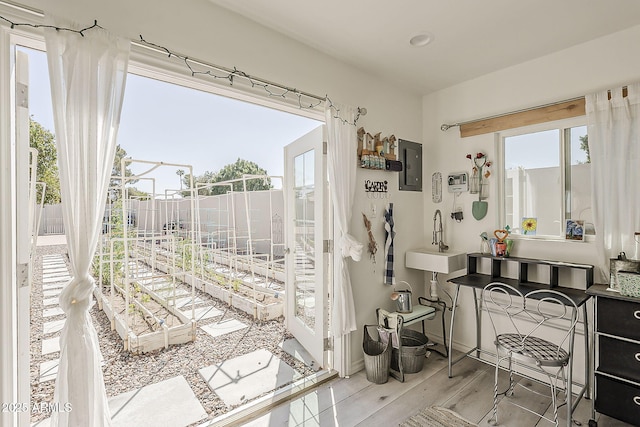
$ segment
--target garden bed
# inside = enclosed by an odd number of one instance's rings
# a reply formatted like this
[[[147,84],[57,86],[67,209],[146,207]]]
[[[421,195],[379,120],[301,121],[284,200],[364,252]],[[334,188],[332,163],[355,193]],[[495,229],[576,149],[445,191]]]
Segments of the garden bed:
[[[199,265],[188,271],[180,267],[181,263],[189,264],[190,260],[178,257],[175,253],[160,245],[149,247],[143,244],[136,247],[136,259],[143,262],[153,269],[176,278],[190,286],[192,285],[196,288],[233,307],[253,316],[257,320],[272,320],[284,315],[284,294],[282,282],[277,284],[276,289],[271,289],[264,286],[251,283],[230,273],[219,271],[212,272],[212,267]],[[212,274],[215,278],[205,277]],[[217,256],[214,260],[222,261]],[[154,247],[159,249],[154,252]],[[244,265],[240,262],[235,264]]]
[[[104,311],[111,323],[111,328],[116,331],[123,341],[124,349],[134,353],[144,353],[178,344],[194,341],[196,336],[196,322],[167,302],[167,300],[143,284],[136,282],[140,294],[149,296],[143,303],[139,298],[130,298],[129,306],[126,305],[124,291],[114,286],[114,294],[112,299],[111,292],[104,293],[97,287],[94,293],[100,308]],[[124,316],[129,316],[130,320],[128,326]]]
[[[185,272],[178,267],[173,267],[161,262],[156,259],[156,268],[161,271],[167,274],[174,274],[187,284],[192,284],[196,288],[231,306],[251,315],[256,319],[263,321],[268,320],[272,320],[284,315],[284,293],[265,289],[257,291],[263,300],[259,301],[255,300],[253,294],[253,288],[244,282],[236,284],[237,290],[218,283],[217,282],[204,280],[189,272]]]

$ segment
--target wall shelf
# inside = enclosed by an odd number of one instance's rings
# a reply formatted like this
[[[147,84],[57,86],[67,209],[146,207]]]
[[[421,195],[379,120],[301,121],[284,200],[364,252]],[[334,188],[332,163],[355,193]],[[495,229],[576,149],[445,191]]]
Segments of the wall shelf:
[[[380,131],[373,136],[362,127],[357,130],[357,138],[358,144],[357,153],[360,168],[378,170],[398,172],[402,171],[402,162],[398,161],[395,152],[397,145],[395,135],[382,138]]]
[[[514,257],[495,257],[489,254],[475,253],[471,253],[467,255],[467,263],[468,275],[482,275],[478,271],[479,263],[484,259],[489,259],[491,264],[490,275],[484,275],[491,280],[499,279],[503,279],[503,269],[505,263],[517,263],[518,267],[518,274],[517,281],[520,285],[529,283],[546,285],[551,288],[562,286],[560,282],[560,272],[567,269],[572,270],[584,270],[584,276],[585,290],[594,284],[594,267],[591,265],[537,259]],[[530,281],[530,266],[537,266],[548,267],[548,281],[545,283]]]

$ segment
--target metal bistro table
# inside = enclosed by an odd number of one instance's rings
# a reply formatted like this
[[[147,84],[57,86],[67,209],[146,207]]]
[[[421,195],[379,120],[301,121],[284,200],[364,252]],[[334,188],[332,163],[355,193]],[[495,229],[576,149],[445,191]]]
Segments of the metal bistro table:
[[[490,283],[495,282],[507,283],[524,294],[534,290],[545,289],[552,289],[562,292],[575,302],[577,306],[582,308],[585,339],[585,383],[572,406],[575,408],[583,396],[589,398],[590,382],[590,368],[589,333],[586,302],[592,297],[582,289],[569,288],[558,285],[558,269],[565,268],[575,268],[585,270],[585,283],[587,288],[593,284],[593,266],[522,258],[499,258],[484,254],[475,254],[468,254],[467,267],[467,274],[456,278],[449,279],[456,287],[453,303],[450,327],[448,357],[448,375],[450,379],[453,375],[453,365],[475,352],[475,358],[480,359],[480,352],[491,353],[485,350],[481,350],[481,310],[480,303],[484,287]],[[459,295],[461,286],[469,287],[473,290],[476,329],[476,346],[454,360],[452,355],[454,336],[454,327]],[[550,283],[546,284],[528,281],[527,268],[529,264],[546,265],[550,266]],[[519,279],[501,277],[501,266],[504,261],[519,262]],[[491,262],[491,274],[478,273],[478,261],[489,258]]]

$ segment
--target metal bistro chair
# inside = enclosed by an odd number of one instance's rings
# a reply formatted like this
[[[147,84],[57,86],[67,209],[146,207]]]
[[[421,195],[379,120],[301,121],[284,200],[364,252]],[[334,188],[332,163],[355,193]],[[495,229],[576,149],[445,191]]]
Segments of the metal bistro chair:
[[[502,362],[508,360],[509,388],[504,392],[505,396],[512,396],[514,392],[513,367],[514,361],[546,375],[549,381],[553,410],[553,420],[522,406],[518,406],[551,422],[558,426],[558,407],[567,404],[567,426],[571,426],[573,409],[571,388],[572,380],[572,362],[575,330],[577,319],[578,308],[574,301],[562,293],[551,289],[536,290],[523,294],[512,286],[502,283],[495,282],[486,286],[483,291],[483,303],[488,312],[495,334],[495,341],[497,357],[495,375],[493,416],[488,423],[495,426],[498,422],[497,409],[498,383],[498,373]],[[562,319],[568,321],[567,329],[563,328],[557,343],[541,337],[545,332],[543,326],[558,329],[559,323],[563,323]],[[558,394],[562,390],[566,398],[558,403]]]

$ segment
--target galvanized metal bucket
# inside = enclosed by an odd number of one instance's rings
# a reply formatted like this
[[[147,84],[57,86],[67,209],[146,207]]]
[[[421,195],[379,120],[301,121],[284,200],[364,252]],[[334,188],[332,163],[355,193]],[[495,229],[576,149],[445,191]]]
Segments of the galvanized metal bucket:
[[[410,329],[403,329],[401,333],[401,340],[402,344],[401,351],[395,348],[392,349],[391,368],[397,370],[399,361],[401,361],[403,367],[404,373],[415,373],[419,372],[423,369],[425,357],[427,351],[428,337],[421,333]]]
[[[391,295],[391,298],[396,301],[397,309],[395,310],[399,313],[412,313],[412,301],[411,299],[412,289],[409,283],[403,281],[402,283],[406,284],[410,288],[407,290],[396,290],[394,286],[394,291]]]
[[[364,325],[363,347],[366,376],[367,380],[376,384],[382,384],[388,382],[390,363],[391,365],[391,349],[392,351],[391,339],[385,343],[381,341],[379,335],[377,340],[373,339],[368,329],[371,328],[377,329],[378,325]]]

